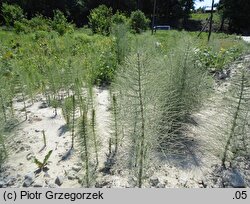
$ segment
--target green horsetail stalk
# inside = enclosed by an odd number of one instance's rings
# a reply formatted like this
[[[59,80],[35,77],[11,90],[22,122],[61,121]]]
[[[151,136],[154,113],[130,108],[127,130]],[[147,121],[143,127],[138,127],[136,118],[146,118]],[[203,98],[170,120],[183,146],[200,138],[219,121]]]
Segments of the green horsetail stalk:
[[[145,127],[144,110],[144,102],[142,96],[142,87],[141,72],[140,55],[141,54],[137,53],[138,63],[138,85],[139,91],[138,89],[139,99],[140,112],[141,118],[141,128],[140,145],[140,150],[139,167],[139,173],[138,177],[139,181],[139,188],[143,187],[142,186],[143,171],[144,165],[144,160],[145,154],[144,156],[145,148]]]
[[[72,140],[72,144],[71,149],[75,148],[74,147],[74,143],[75,131],[75,111],[76,107],[75,100],[75,95],[73,95],[72,98],[72,108],[73,106],[72,115],[72,130],[71,134]]]
[[[45,131],[43,130],[42,129],[43,140],[45,148],[47,144],[46,139]]]
[[[113,112],[114,118],[115,138],[115,154],[117,154],[118,148],[118,128],[117,113],[117,100],[115,95],[114,93],[112,98],[113,100]]]
[[[237,81],[233,84],[233,88],[236,89],[236,94],[232,97],[237,100],[236,106],[235,107],[233,103],[233,110],[234,112],[231,126],[227,140],[225,146],[222,158],[222,165],[225,169],[226,168],[225,164],[227,160],[231,160],[229,158],[228,152],[229,154],[230,147],[234,149],[233,153],[236,154],[240,154],[240,151],[243,150],[244,154],[247,154],[246,144],[248,135],[247,134],[245,130],[247,127],[248,114],[250,105],[248,100],[250,95],[249,91],[248,91],[250,87],[249,80],[245,70],[241,70],[241,74],[240,79],[236,78]],[[240,139],[243,143],[241,147],[238,145]],[[241,138],[238,137],[241,136]]]
[[[79,124],[79,136],[81,152],[81,159],[84,161],[85,165],[85,177],[86,187],[90,187],[90,167],[89,163],[90,157],[90,151],[91,153],[89,146],[88,128],[88,126],[87,111],[85,107],[83,110],[83,115],[81,116],[81,120]],[[83,181],[82,184],[83,186]]]
[[[4,102],[2,95],[0,95],[1,102],[1,106],[4,118],[5,123],[7,120],[6,110]]]
[[[25,112],[25,122],[28,118],[27,108],[24,95],[23,90],[21,94],[22,94],[23,106],[23,108]]]
[[[98,153],[97,139],[96,137],[95,122],[96,118],[95,114],[95,110],[93,109],[92,108],[92,112],[91,123],[92,131],[94,142],[95,149],[96,163],[98,167],[99,162]]]

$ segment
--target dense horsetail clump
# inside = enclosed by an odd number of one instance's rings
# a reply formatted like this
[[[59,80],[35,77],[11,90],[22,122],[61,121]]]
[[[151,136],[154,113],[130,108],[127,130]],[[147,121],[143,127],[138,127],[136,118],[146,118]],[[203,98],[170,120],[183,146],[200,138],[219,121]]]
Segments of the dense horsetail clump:
[[[134,53],[129,55],[126,59],[118,74],[117,83],[117,99],[120,103],[121,110],[119,111],[121,122],[124,126],[125,132],[124,138],[125,136],[131,143],[127,146],[129,154],[127,163],[131,168],[135,170],[138,181],[137,185],[142,188],[145,167],[147,166],[153,148],[157,146],[156,141],[158,116],[159,110],[159,93],[155,87],[156,77],[154,74],[158,66],[154,66],[155,60],[155,55],[154,50],[152,53],[147,46],[145,50],[143,46],[138,45]],[[115,110],[117,106],[116,98],[113,98],[113,109]],[[116,118],[118,113],[113,113]],[[118,138],[117,135],[114,139]]]
[[[230,90],[231,95],[227,98],[230,102],[229,107],[229,111],[233,117],[230,120],[230,125],[226,135],[228,135],[226,139],[226,143],[224,149],[222,157],[222,166],[225,168],[227,161],[231,162],[235,157],[240,156],[244,156],[249,157],[250,155],[249,147],[250,143],[249,126],[249,121],[250,103],[249,99],[250,95],[250,84],[249,75],[250,77],[249,71],[244,68],[240,68],[233,80]]]
[[[211,92],[212,83],[212,79],[205,68],[201,66],[199,62],[196,60],[195,47],[195,41],[187,37],[179,41],[174,49],[173,49],[164,57],[162,62],[164,69],[161,73],[161,82],[159,84],[161,91],[162,113],[159,128],[159,147],[163,153],[174,155],[182,155],[186,148],[186,142],[188,142],[188,138],[185,138],[182,132],[182,125],[188,121],[189,115],[200,108],[203,102]]]
[[[185,122],[189,114],[196,110],[201,106],[203,99],[209,93],[210,83],[210,79],[207,72],[196,63],[193,42],[190,38],[184,38],[177,46],[177,47],[168,53],[164,53],[159,47],[156,46],[153,40],[143,44],[138,38],[138,45],[135,49],[135,52],[127,57],[118,75],[117,82],[117,91],[121,109],[120,114],[124,117],[122,123],[125,124],[126,136],[131,140],[130,151],[130,165],[137,169],[138,186],[142,188],[142,182],[146,165],[154,153],[159,151],[165,155],[170,154],[180,154],[185,152],[186,140],[181,134],[181,127]]]
[[[92,134],[93,134],[92,129],[93,128],[92,123],[92,116],[89,118],[86,104],[82,104],[83,110],[83,114],[80,116],[78,124],[78,146],[80,150],[80,157],[83,163],[82,164],[84,171],[84,177],[80,179],[80,181],[81,185],[87,187],[91,187],[95,181],[97,165],[98,165],[97,161],[94,162],[94,157],[96,161],[96,156],[98,156],[98,152],[96,152],[95,139]]]

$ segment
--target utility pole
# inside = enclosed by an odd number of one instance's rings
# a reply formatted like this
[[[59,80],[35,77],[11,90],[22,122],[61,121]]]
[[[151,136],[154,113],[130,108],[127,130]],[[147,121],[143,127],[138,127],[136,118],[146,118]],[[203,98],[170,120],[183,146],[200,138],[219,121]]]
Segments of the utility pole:
[[[154,32],[155,20],[156,6],[156,0],[154,0],[153,12],[152,21],[152,36]]]
[[[214,0],[212,0],[211,13],[210,20],[209,29],[208,42],[210,41],[211,34],[212,30],[212,26],[213,16],[214,2]]]

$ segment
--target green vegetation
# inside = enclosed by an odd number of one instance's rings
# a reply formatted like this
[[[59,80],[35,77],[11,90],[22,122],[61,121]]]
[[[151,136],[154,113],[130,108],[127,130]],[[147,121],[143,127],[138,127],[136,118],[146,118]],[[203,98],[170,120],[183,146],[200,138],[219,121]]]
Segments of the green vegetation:
[[[41,162],[36,158],[34,158],[34,162],[37,166],[39,169],[40,170],[44,170],[44,169],[46,166],[51,155],[53,151],[54,150],[50,150],[45,156],[43,162]]]
[[[15,32],[19,34],[22,33],[30,33],[35,32],[37,37],[37,38],[44,37],[46,36],[46,32],[50,32],[52,31],[56,32],[60,35],[64,35],[66,33],[72,32],[74,31],[74,27],[72,24],[68,23],[66,18],[63,14],[63,13],[58,10],[57,10],[55,11],[54,12],[54,16],[52,20],[49,18],[45,18],[41,15],[37,15],[31,19],[29,20],[25,18],[23,18],[20,20],[16,20],[14,23],[14,28]]]
[[[111,25],[112,21],[111,22],[112,16],[112,9],[105,6],[105,5],[101,5],[97,8],[93,9],[90,13],[89,20],[89,24],[94,34],[95,33],[99,33],[104,35],[108,35],[110,32]]]
[[[131,13],[131,18],[130,16],[131,20],[130,21],[132,30],[137,33],[141,33],[141,32],[146,30],[150,21],[146,17],[142,11],[138,10],[136,11],[135,11]]]
[[[142,12],[136,11],[131,14],[130,22],[133,28],[129,29],[128,20],[121,12],[114,15],[107,7],[102,6],[91,12],[90,17],[91,32],[87,29],[68,30],[71,25],[60,11],[55,11],[52,19],[37,16],[29,20],[25,19],[18,19],[14,21],[15,31],[0,29],[0,165],[6,157],[5,134],[10,132],[13,117],[19,120],[14,125],[28,119],[26,100],[30,100],[32,105],[35,101],[37,94],[42,94],[48,106],[52,107],[57,118],[57,109],[61,110],[71,137],[71,148],[79,149],[84,171],[84,175],[80,182],[83,186],[90,187],[94,184],[101,159],[100,149],[103,145],[100,141],[100,134],[97,130],[97,121],[94,86],[105,86],[110,89],[111,131],[110,138],[107,138],[109,151],[107,160],[110,160],[109,170],[117,165],[129,169],[131,175],[136,176],[136,183],[137,187],[143,187],[144,181],[151,175],[147,170],[156,162],[156,158],[176,155],[185,154],[186,138],[184,133],[183,126],[189,119],[190,115],[201,108],[204,102],[213,91],[213,76],[210,72],[221,72],[228,64],[250,50],[248,46],[235,36],[215,33],[207,44],[207,34],[203,33],[197,38],[197,32],[160,31],[153,35],[148,32],[140,32],[146,30],[148,21]],[[238,123],[240,115],[246,116],[249,111],[248,105],[243,112],[243,91],[239,96],[238,108],[234,109],[234,117],[222,161],[228,160],[228,148],[232,143],[236,130],[243,120]],[[23,113],[19,115],[15,114],[14,101],[15,97],[22,101]],[[51,153],[51,150],[46,156],[43,162],[35,161],[40,170],[44,168]],[[244,74],[239,81],[244,81],[244,89],[247,78]],[[47,140],[43,131],[44,146],[49,145]],[[36,24],[36,28],[31,32],[31,24]],[[23,30],[17,27],[18,23],[24,25]]]
[[[154,3],[156,3],[156,22],[160,24],[166,24],[176,28],[187,28],[189,18],[199,20],[207,18],[207,14],[191,14],[194,10],[195,0],[161,0],[153,1],[139,0],[119,1],[107,0],[103,1],[95,0],[75,0],[57,1],[31,0],[2,0],[0,5],[3,9],[0,12],[0,22],[2,21],[6,26],[13,25],[14,21],[20,22],[25,13],[29,20],[39,14],[48,18],[53,18],[55,10],[61,9],[60,10],[68,20],[73,22],[78,27],[82,27],[88,23],[88,16],[91,16],[90,11],[95,11],[95,15],[90,18],[94,29],[101,29],[100,31],[106,34],[110,32],[109,27],[111,24],[111,16],[118,11],[124,13],[128,16],[134,11],[141,10],[151,21],[152,19]],[[234,1],[236,0],[220,0],[217,9],[219,13],[215,15],[214,22],[218,25],[218,29],[221,30],[233,33],[250,34],[250,26],[247,24],[249,17],[250,2],[247,0]],[[60,33],[65,29],[61,25],[57,27]],[[224,28],[224,21],[228,25]],[[100,11],[95,10],[98,6]],[[22,26],[19,22],[18,26]],[[201,11],[201,8],[196,11]],[[106,18],[100,17],[105,16]]]
[[[249,13],[250,5],[250,1],[246,0],[237,1],[231,0],[221,0],[219,6],[219,11],[220,9],[222,24],[225,20],[229,20],[229,30],[232,32],[236,33],[249,34],[250,32],[250,27],[248,23],[246,23],[250,17],[250,11]]]
[[[185,158],[190,145],[199,145],[198,139],[189,137],[186,128],[192,120],[192,116],[199,111],[214,93],[215,82],[220,84],[219,76],[226,75],[231,71],[227,66],[248,52],[250,47],[237,36],[214,32],[211,37],[205,32],[192,32],[172,30],[166,31],[158,31],[152,36],[148,30],[152,16],[159,25],[168,25],[177,29],[204,27],[211,14],[201,13],[191,13],[195,0],[119,1],[76,0],[64,1],[16,0],[2,0],[0,4],[0,21],[2,26],[0,30],[0,173],[8,155],[9,141],[13,139],[16,128],[33,120],[29,110],[37,101],[38,96],[43,99],[46,107],[51,107],[54,113],[50,119],[55,120],[62,116],[66,122],[58,129],[69,132],[70,148],[60,161],[68,159],[71,153],[79,153],[80,165],[78,180],[83,187],[94,187],[101,175],[123,173],[139,188],[146,186],[147,181],[153,174],[151,170],[161,165],[162,160],[181,158]],[[222,105],[229,103],[222,111],[228,111],[228,127],[222,127],[223,141],[215,141],[224,145],[219,152],[222,167],[226,168],[227,162],[231,162],[238,156],[249,159],[250,153],[249,147],[250,143],[249,127],[250,107],[249,100],[250,94],[249,65],[247,64],[232,73],[232,80]],[[213,17],[213,30],[245,34],[250,33],[249,20],[250,0],[221,0],[218,8]],[[104,88],[109,90],[109,107],[105,107],[108,116],[100,114],[99,92]],[[46,169],[53,150],[49,150],[43,161],[33,158],[39,172]],[[43,146],[39,153],[50,145],[50,134],[45,135],[45,130],[42,130],[40,135],[43,139]],[[154,3],[156,14],[152,15]]]
[[[4,162],[7,156],[7,151],[5,147],[5,136],[3,135],[4,133],[3,129],[3,125],[4,125],[2,121],[3,121],[3,118],[0,118],[0,126],[1,124],[0,129],[0,170],[2,166],[2,165]],[[1,113],[0,116],[2,116]]]
[[[4,3],[3,2],[2,9],[2,14],[4,19],[7,26],[13,26],[15,21],[18,21],[24,18],[25,16],[21,7],[17,5],[11,5]]]
[[[234,82],[231,87],[230,94],[226,99],[228,104],[229,110],[231,114],[229,130],[227,131],[226,138],[226,143],[222,157],[222,165],[225,169],[225,163],[231,161],[238,156],[244,156],[249,157],[249,149],[248,147],[250,143],[250,139],[248,134],[249,132],[249,110],[250,104],[249,100],[250,92],[250,86],[249,73],[245,68],[241,68],[237,74]]]
[[[85,184],[86,187],[90,187],[90,148],[90,143],[88,126],[87,111],[85,108],[84,111],[82,115],[82,117],[79,123],[79,141],[81,153],[81,158],[83,162],[83,166],[85,166],[85,179],[80,183],[83,185]]]
[[[190,17],[191,20],[204,21],[208,20],[210,17],[210,13],[192,13]],[[213,20],[214,24],[215,24],[219,25],[221,21],[220,16],[216,11],[213,16]]]

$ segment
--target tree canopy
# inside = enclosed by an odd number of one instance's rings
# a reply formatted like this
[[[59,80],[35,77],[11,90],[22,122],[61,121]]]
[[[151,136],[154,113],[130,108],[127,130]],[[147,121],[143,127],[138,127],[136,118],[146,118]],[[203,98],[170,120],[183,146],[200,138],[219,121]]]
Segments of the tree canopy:
[[[54,10],[59,10],[64,13],[68,20],[74,23],[79,27],[87,24],[89,15],[91,10],[103,4],[112,8],[113,14],[118,10],[129,16],[131,12],[139,9],[144,12],[148,19],[152,19],[154,3],[156,1],[156,13],[155,24],[167,24],[176,27],[185,28],[189,17],[196,1],[204,1],[202,0],[2,0],[1,3],[16,4],[20,6],[29,20],[37,14],[52,18],[54,14]],[[250,33],[250,24],[248,22],[250,18],[250,0],[220,0],[219,5],[219,9],[223,20],[227,19],[229,23],[229,31],[239,33]],[[0,20],[4,20],[1,14],[0,16]]]
[[[240,33],[245,34],[250,34],[250,26],[249,22],[250,18],[250,1],[248,0],[220,0],[220,8],[222,12],[223,18],[228,19],[229,23],[229,30],[232,32]]]
[[[112,8],[113,12],[115,12],[118,10],[128,14],[138,9],[144,12],[147,16],[151,18],[152,16],[154,0],[2,0],[3,3],[16,4],[20,6],[24,11],[26,13],[28,18],[30,18],[34,16],[38,13],[48,17],[53,17],[53,10],[57,9],[63,12],[68,18],[68,20],[73,21],[77,26],[81,26],[87,23],[90,10],[95,8],[102,4]],[[169,24],[177,24],[175,23],[182,19],[187,19],[191,9],[193,7],[195,0],[157,0],[156,3],[157,16],[159,20]]]

